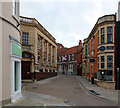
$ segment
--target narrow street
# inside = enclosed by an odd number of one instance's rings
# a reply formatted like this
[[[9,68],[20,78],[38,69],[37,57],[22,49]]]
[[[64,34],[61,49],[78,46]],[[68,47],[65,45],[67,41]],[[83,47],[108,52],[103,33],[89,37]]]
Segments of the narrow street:
[[[117,106],[117,102],[112,101],[94,96],[88,93],[88,91],[86,91],[84,87],[80,84],[76,77],[77,76],[66,75],[62,75],[57,77],[50,80],[41,81],[34,83],[24,83],[25,89],[25,91],[35,92],[38,93],[52,96],[60,98],[68,104],[74,106]]]

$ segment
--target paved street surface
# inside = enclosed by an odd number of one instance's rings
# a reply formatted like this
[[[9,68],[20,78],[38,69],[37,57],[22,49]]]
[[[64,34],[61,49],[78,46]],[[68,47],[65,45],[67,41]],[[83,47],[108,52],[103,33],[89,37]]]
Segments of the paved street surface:
[[[47,95],[48,97],[51,96],[57,98],[55,99],[60,99],[61,101],[62,102],[66,103],[66,105],[68,104],[74,106],[117,106],[118,104],[117,102],[105,99],[95,96],[91,94],[82,86],[80,81],[76,76],[66,75],[62,75],[60,76],[59,76],[49,79],[41,81],[34,83],[24,83],[24,87],[25,91],[28,91],[42,94],[43,95]],[[26,104],[28,104],[27,101]],[[43,97],[38,97],[41,98]],[[49,103],[48,105],[50,105]],[[62,105],[63,103],[61,104]]]
[[[86,78],[80,76],[76,76],[79,81],[81,84],[82,85],[86,88],[87,91],[93,94],[94,95],[95,94],[99,94],[97,96],[111,100],[116,101],[114,102],[118,102],[118,90],[107,89],[100,87],[96,86],[98,85],[92,84],[91,85],[91,81],[90,83]],[[93,91],[94,89],[95,93],[90,92],[92,90]]]
[[[65,104],[63,100],[59,98],[57,98],[53,96],[42,94],[33,92],[23,91],[22,95],[23,97],[19,100],[14,103],[6,105],[7,106],[70,106],[67,104]]]

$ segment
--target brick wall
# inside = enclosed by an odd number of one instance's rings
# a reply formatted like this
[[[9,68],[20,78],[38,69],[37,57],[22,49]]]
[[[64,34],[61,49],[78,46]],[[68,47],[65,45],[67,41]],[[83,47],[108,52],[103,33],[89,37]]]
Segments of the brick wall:
[[[57,72],[36,72],[35,75],[36,80],[39,81],[41,79],[49,78],[52,77],[57,76]]]

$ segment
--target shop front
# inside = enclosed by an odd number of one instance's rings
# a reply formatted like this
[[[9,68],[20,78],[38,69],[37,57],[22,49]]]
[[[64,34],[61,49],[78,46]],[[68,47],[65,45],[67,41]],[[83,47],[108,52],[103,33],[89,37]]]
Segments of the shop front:
[[[13,102],[20,98],[22,96],[21,91],[21,63],[22,53],[21,44],[15,39],[10,36],[9,39],[10,37],[10,59],[11,67],[10,65],[11,69],[11,102]]]

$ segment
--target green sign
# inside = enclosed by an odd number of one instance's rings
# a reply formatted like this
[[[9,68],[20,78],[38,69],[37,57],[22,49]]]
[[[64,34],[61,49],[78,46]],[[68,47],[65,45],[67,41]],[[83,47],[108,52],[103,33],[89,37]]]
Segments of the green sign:
[[[22,51],[21,46],[15,43],[12,43],[12,54],[17,56],[22,57]]]

